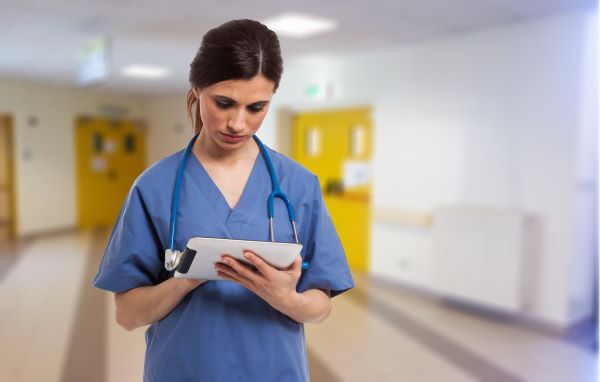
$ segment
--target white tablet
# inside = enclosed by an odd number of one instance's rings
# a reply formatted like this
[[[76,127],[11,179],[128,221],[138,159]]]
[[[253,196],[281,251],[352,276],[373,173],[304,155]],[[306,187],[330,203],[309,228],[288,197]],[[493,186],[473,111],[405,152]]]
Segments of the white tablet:
[[[211,280],[217,280],[221,279],[218,275],[214,267],[217,262],[220,262],[223,255],[228,255],[247,264],[251,264],[243,255],[244,251],[252,251],[268,263],[279,269],[284,269],[289,267],[300,253],[303,245],[292,243],[270,242],[211,238],[194,237],[189,240],[183,253],[181,261],[175,272],[175,277],[181,278]]]

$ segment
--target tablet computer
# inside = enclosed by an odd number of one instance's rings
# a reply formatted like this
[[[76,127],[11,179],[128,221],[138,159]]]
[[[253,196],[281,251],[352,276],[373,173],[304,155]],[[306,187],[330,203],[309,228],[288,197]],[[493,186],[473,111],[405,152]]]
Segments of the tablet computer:
[[[223,278],[218,276],[214,267],[217,262],[220,262],[223,255],[228,255],[246,264],[251,264],[243,255],[244,251],[252,251],[272,266],[281,269],[289,268],[302,249],[302,244],[228,239],[197,237],[192,237],[188,242],[182,256],[181,261],[175,272],[175,277],[182,278],[210,280],[218,280]]]

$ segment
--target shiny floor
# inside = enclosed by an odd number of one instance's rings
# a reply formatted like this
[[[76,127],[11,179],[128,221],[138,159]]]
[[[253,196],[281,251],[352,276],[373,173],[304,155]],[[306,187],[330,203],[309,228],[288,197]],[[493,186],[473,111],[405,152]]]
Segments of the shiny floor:
[[[597,354],[583,346],[500,320],[466,311],[421,295],[356,274],[357,288],[334,299],[333,313],[324,323],[306,326],[307,339],[312,381],[340,381],[573,381],[584,382],[597,380]],[[94,289],[91,285],[106,239],[106,233],[83,232],[59,234],[31,240],[22,245],[0,247],[0,372],[0,381],[141,381],[144,350],[143,328],[128,333],[116,325],[111,294]]]

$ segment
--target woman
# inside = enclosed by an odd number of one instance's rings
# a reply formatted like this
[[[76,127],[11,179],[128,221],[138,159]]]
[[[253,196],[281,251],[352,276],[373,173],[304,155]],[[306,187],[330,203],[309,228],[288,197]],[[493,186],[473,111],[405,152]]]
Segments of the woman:
[[[306,381],[309,377],[303,327],[305,322],[320,322],[328,316],[331,308],[330,298],[354,286],[340,242],[324,204],[318,179],[300,165],[272,150],[268,149],[282,189],[289,197],[295,210],[299,238],[304,250],[289,269],[277,270],[261,260],[260,254],[245,253],[258,272],[226,255],[215,268],[225,281],[205,281],[174,278],[164,267],[164,248],[168,248],[170,210],[176,173],[182,155],[181,151],[161,160],[146,170],[134,183],[119,215],[94,282],[95,286],[115,293],[116,321],[128,331],[147,324],[144,381]],[[282,60],[277,36],[260,22],[247,20],[234,20],[208,31],[191,65],[188,110],[198,137],[187,160],[181,187],[175,248],[184,248],[189,238],[196,236],[268,241],[269,235],[266,201],[272,186],[265,160],[252,137],[260,127],[281,77]],[[277,241],[290,242],[294,237],[284,203],[276,198],[274,226]],[[309,269],[301,270],[302,260],[310,263]]]

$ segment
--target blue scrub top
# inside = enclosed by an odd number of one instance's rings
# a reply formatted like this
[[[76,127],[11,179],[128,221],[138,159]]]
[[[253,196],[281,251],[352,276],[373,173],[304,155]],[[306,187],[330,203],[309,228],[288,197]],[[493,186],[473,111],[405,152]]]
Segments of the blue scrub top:
[[[245,287],[229,281],[208,281],[188,294],[173,311],[147,329],[144,381],[308,381],[309,375],[303,325],[282,314]],[[138,177],[124,203],[94,281],[94,286],[108,291],[119,292],[142,286],[157,285],[174,275],[164,269],[164,249],[168,247],[170,211],[174,182],[182,150],[156,163]],[[188,159],[182,182],[175,248],[184,249],[189,238],[196,236],[269,241],[267,199],[272,187],[267,166],[262,154],[258,155],[242,195],[232,211],[221,193],[193,153]],[[283,191],[288,195],[295,210],[299,239],[304,246],[300,256],[311,265],[302,274],[297,286],[298,292],[314,289],[329,289],[332,297],[352,288],[354,284],[341,243],[326,209],[317,177],[295,162],[268,148]],[[279,199],[275,199],[275,241],[292,242],[294,238],[285,204]]]

